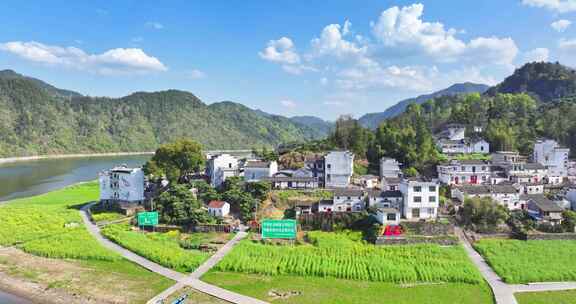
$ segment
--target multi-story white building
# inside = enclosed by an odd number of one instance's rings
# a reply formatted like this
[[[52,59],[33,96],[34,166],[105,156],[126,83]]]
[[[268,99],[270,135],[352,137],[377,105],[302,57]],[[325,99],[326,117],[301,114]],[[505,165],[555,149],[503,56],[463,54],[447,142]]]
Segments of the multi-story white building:
[[[273,176],[278,170],[278,165],[276,161],[266,161],[250,160],[246,162],[244,169],[244,179],[248,182],[256,182],[262,180],[267,179]]]
[[[319,212],[359,212],[365,209],[366,205],[364,191],[360,189],[353,189],[335,188],[334,191],[334,195],[332,200],[323,200],[319,202],[318,209]]]
[[[492,172],[491,171],[491,164],[489,161],[481,160],[452,160],[437,166],[438,175],[439,181],[446,185],[463,184],[478,184],[489,183]]]
[[[417,177],[419,178],[408,178],[402,181],[400,188],[403,197],[402,204],[402,213],[404,217],[409,220],[416,219],[433,219],[437,217],[437,215],[439,204],[439,186],[437,181]]]
[[[534,146],[533,156],[533,160],[547,167],[550,176],[568,177],[568,160],[570,149],[568,148],[561,147],[556,141],[548,139],[543,139],[537,141]]]
[[[350,183],[353,172],[354,154],[348,151],[331,151],[324,157],[325,171],[325,178],[324,180],[326,188],[343,188],[347,187]]]
[[[219,154],[211,157],[208,161],[206,169],[206,173],[210,178],[210,184],[214,187],[219,187],[228,177],[239,176],[239,165],[238,159],[231,155],[227,154]]]
[[[400,167],[402,164],[392,158],[383,157],[380,161],[380,178],[398,178],[402,173]]]
[[[100,201],[104,203],[112,203],[116,202],[121,204],[125,203],[142,204],[144,200],[145,180],[144,173],[141,168],[130,168],[123,166],[119,166],[99,173],[100,195]]]

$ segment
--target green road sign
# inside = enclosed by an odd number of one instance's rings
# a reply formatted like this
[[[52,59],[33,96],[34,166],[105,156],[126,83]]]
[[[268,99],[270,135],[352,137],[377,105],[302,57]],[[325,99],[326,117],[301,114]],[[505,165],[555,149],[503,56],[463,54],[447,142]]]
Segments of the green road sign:
[[[297,231],[296,220],[278,220],[266,219],[262,221],[262,239],[295,239]]]
[[[137,216],[139,226],[154,226],[158,225],[158,212],[139,212]]]

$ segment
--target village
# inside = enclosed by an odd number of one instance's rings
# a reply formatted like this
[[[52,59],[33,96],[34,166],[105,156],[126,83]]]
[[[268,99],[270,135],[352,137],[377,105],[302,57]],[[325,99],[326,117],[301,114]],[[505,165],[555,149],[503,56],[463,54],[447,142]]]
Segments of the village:
[[[480,138],[471,139],[464,136],[465,126],[449,125],[446,130],[437,136],[437,148],[445,154],[454,157],[438,164],[436,176],[407,176],[403,173],[402,164],[391,158],[384,157],[380,160],[379,175],[359,175],[354,173],[355,155],[349,151],[330,151],[305,157],[301,168],[285,169],[275,160],[265,160],[252,154],[241,158],[225,153],[206,156],[206,168],[204,172],[196,172],[188,177],[193,181],[204,181],[213,189],[222,189],[227,180],[240,181],[249,184],[259,184],[267,191],[279,191],[299,193],[289,206],[297,217],[366,212],[384,227],[381,232],[395,231],[397,237],[402,233],[395,227],[402,222],[437,222],[441,219],[452,220],[466,200],[472,198],[489,198],[509,212],[521,212],[543,229],[552,230],[562,224],[564,211],[576,209],[576,188],[572,182],[576,180],[576,171],[570,165],[568,157],[570,150],[558,145],[554,140],[542,139],[535,142],[533,155],[527,156],[511,151],[496,151],[491,153],[488,143]],[[116,167],[100,174],[100,202],[109,205],[117,204],[127,215],[153,208],[154,195],[167,188],[170,182],[164,178],[157,184],[149,182],[141,168]],[[203,200],[203,207],[210,216],[238,225],[241,219],[246,225],[254,224],[263,213],[254,214],[249,216],[231,213],[231,203],[221,199]],[[189,190],[195,197],[202,196],[201,189],[191,186]],[[306,198],[315,197],[314,192],[322,192],[315,201]]]

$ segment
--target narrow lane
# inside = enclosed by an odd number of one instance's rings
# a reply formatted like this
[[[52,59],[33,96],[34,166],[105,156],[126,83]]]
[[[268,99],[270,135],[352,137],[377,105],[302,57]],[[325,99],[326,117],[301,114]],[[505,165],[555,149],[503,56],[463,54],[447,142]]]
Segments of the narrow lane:
[[[241,231],[231,240],[218,250],[215,254],[188,276],[172,270],[153,262],[134,253],[116,244],[102,236],[99,227],[90,220],[89,208],[96,203],[90,203],[81,208],[80,213],[84,223],[90,233],[104,246],[118,253],[127,259],[136,263],[149,270],[178,282],[147,302],[149,304],[154,304],[159,303],[178,290],[187,285],[199,291],[229,302],[239,304],[267,304],[267,302],[232,292],[210,284],[201,281],[198,279],[215,265],[241,240],[248,235],[245,231]]]

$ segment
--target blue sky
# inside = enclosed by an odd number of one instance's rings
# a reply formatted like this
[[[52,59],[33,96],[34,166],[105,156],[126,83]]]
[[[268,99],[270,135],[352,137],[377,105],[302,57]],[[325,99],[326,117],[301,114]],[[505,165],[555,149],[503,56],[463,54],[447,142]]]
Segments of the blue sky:
[[[19,1],[5,0],[0,11],[0,69],[13,69],[21,73],[42,79],[57,86],[94,96],[122,96],[132,92],[177,89],[190,91],[207,103],[228,100],[239,102],[253,108],[284,115],[313,115],[332,120],[342,113],[358,117],[365,113],[382,111],[399,100],[444,88],[454,83],[468,81],[495,84],[525,62],[535,60],[559,61],[572,67],[576,63],[576,0],[412,1],[154,1]]]

